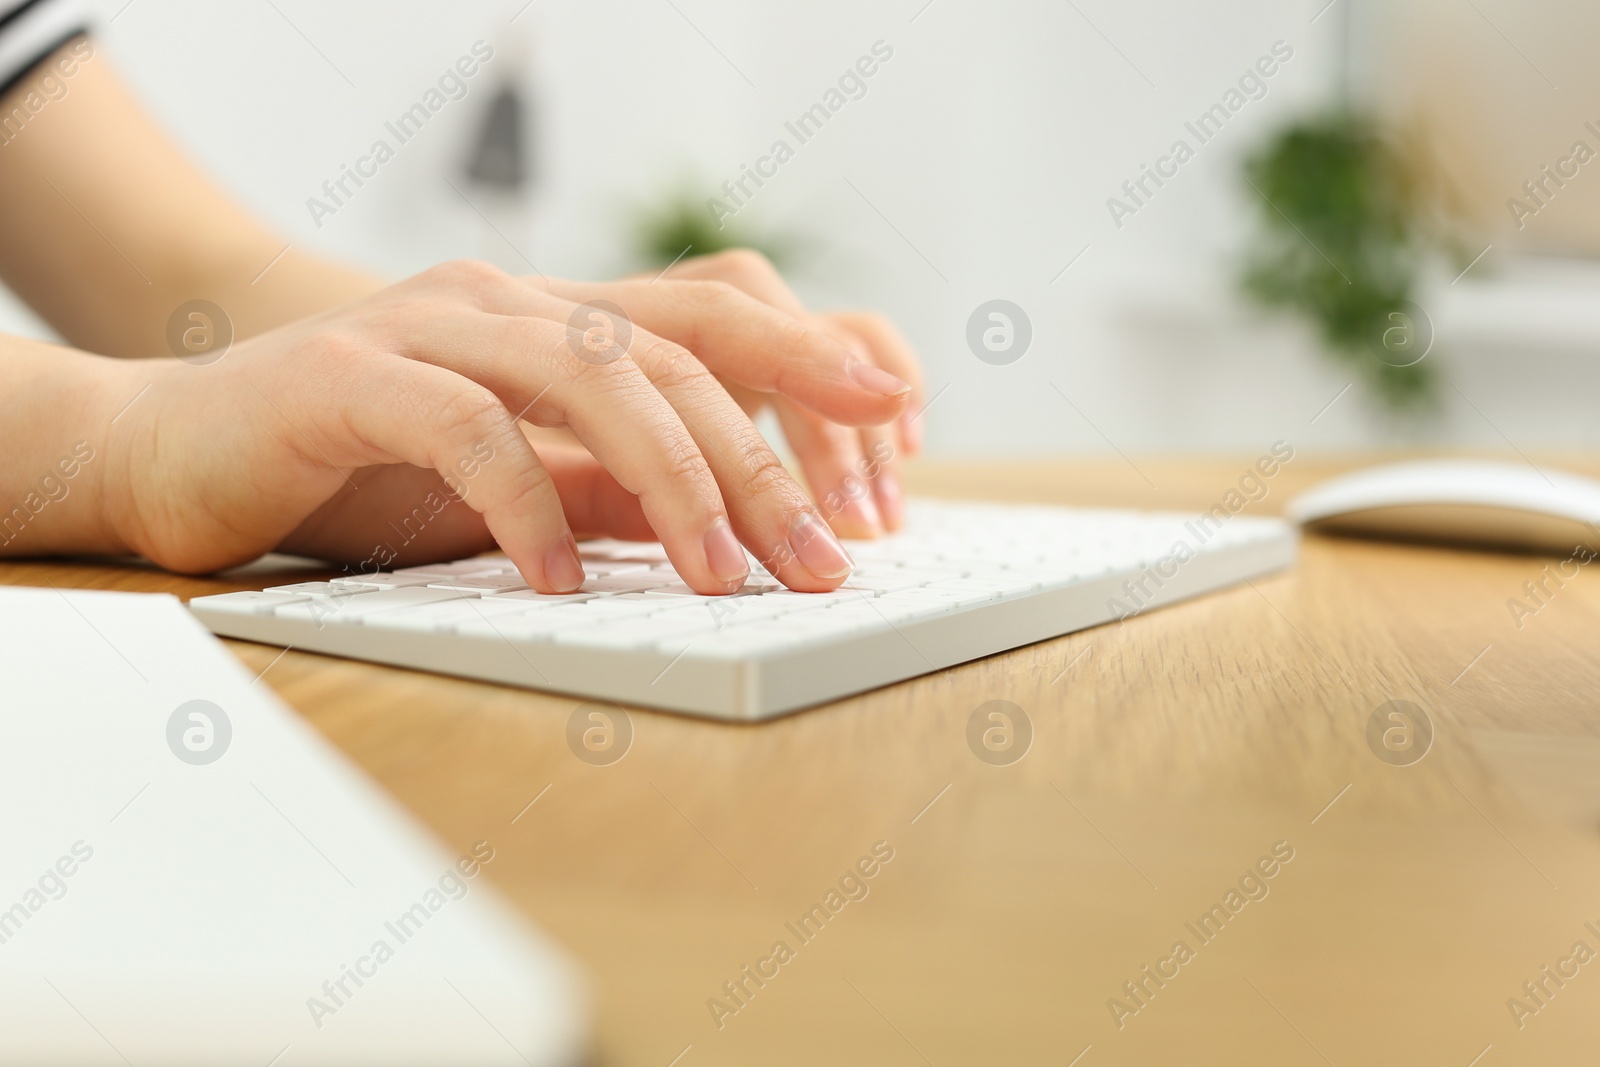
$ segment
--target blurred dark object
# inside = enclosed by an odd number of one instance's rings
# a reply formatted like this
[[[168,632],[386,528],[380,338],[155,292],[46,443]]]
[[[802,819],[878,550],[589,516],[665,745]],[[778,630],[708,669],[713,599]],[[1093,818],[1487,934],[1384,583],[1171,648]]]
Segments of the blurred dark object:
[[[1291,311],[1312,323],[1329,353],[1356,372],[1388,410],[1397,412],[1428,407],[1437,397],[1436,373],[1426,358],[1433,346],[1433,328],[1426,312],[1413,301],[1419,274],[1429,262],[1458,252],[1443,229],[1435,224],[1422,185],[1370,120],[1345,111],[1299,121],[1286,128],[1245,161],[1244,174],[1257,204],[1259,223],[1241,280],[1246,293],[1266,306]]]
[[[529,184],[531,179],[526,132],[524,126],[526,109],[516,87],[507,83],[498,90],[492,100],[483,125],[474,143],[467,173],[475,182],[509,191],[520,190]]]

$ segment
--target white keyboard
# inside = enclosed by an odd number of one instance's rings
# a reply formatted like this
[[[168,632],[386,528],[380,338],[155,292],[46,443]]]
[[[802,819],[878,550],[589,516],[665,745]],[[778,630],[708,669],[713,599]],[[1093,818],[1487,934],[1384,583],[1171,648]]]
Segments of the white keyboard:
[[[1296,558],[1294,527],[1278,520],[919,501],[910,502],[906,531],[874,541],[845,543],[858,567],[840,590],[810,595],[785,590],[752,559],[752,576],[742,592],[728,597],[698,596],[679,580],[658,544],[605,540],[580,544],[588,581],[572,596],[541,595],[528,590],[504,556],[493,556],[193,599],[188,606],[215,634],[611,701],[731,719],[766,718],[1117,619],[1286,567]]]

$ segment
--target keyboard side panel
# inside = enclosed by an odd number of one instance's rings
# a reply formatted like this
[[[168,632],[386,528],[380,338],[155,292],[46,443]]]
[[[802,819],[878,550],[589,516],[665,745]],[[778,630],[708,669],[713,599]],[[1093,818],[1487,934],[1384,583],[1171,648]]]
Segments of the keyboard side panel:
[[[1117,620],[1111,600],[1129,601],[1122,584],[1141,572],[1121,571],[1097,579],[1002,600],[880,633],[849,638],[831,646],[810,648],[802,653],[754,661],[754,705],[745,718],[762,719],[837,699],[998,653]],[[1145,601],[1145,612],[1290,567],[1297,557],[1298,536],[1287,527],[1279,535],[1197,555]]]
[[[704,660],[642,651],[615,652],[537,642],[483,639],[446,632],[404,631],[339,622],[321,625],[268,615],[250,616],[212,612],[193,606],[195,614],[214,634],[310,651],[569,695],[579,699],[648,706],[717,718],[746,718],[753,701],[749,687],[748,662]]]

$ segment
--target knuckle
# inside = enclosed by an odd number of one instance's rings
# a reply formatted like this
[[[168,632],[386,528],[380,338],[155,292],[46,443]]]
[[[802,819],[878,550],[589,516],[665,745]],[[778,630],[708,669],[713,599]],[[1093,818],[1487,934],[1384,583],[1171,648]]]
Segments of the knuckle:
[[[698,359],[687,349],[680,345],[661,339],[654,339],[645,346],[637,362],[658,389],[675,389],[701,384],[707,379],[708,373]]]
[[[893,337],[896,331],[890,319],[881,313],[872,311],[858,313],[853,316],[854,322],[858,327],[864,328],[876,334]]]
[[[757,498],[776,493],[786,493],[793,484],[793,480],[780,460],[769,448],[762,446],[749,459],[742,476],[742,490],[748,496]]]
[[[701,304],[709,308],[722,308],[738,300],[740,292],[736,286],[724,280],[708,280],[686,283],[694,288],[695,296]]]
[[[384,349],[360,334],[342,330],[322,330],[295,340],[287,351],[283,369],[297,381],[305,383],[310,395],[335,397],[348,394],[359,389],[363,383],[386,374]]]
[[[776,271],[768,258],[760,252],[753,249],[741,247],[723,250],[713,256],[718,267],[727,274],[736,277],[764,279],[775,275]]]
[[[771,322],[772,340],[777,350],[792,355],[801,352],[831,349],[843,353],[843,345],[827,334],[810,326],[799,320],[788,316],[773,317]]]
[[[569,362],[583,362],[573,359],[573,339],[569,329],[565,324],[543,317],[517,317],[514,327],[519,337],[522,352],[535,359],[543,359],[548,362],[555,356],[554,362],[564,365]]]
[[[372,346],[359,336],[341,330],[337,331],[319,331],[308,336],[296,348],[296,354],[303,358],[308,358],[335,369],[357,368],[367,362],[372,354]]]
[[[675,489],[692,492],[698,492],[712,481],[709,470],[700,451],[686,430],[676,430],[670,434],[662,450],[662,473],[667,483]]]
[[[435,426],[450,440],[469,439],[473,440],[497,438],[506,420],[506,413],[498,398],[488,389],[474,386],[455,392],[444,400],[435,417]]]
[[[513,514],[523,515],[542,514],[553,507],[556,512],[560,510],[559,502],[551,475],[543,465],[533,461],[518,473],[516,486],[507,506]]]
[[[737,322],[748,315],[750,298],[734,285],[720,279],[677,282],[683,305],[690,311],[685,341],[691,349],[702,349],[708,338],[716,332],[712,324]]]
[[[497,267],[482,260],[461,259],[441,263],[425,272],[423,276],[443,286],[475,295],[485,293],[506,283],[510,276]]]

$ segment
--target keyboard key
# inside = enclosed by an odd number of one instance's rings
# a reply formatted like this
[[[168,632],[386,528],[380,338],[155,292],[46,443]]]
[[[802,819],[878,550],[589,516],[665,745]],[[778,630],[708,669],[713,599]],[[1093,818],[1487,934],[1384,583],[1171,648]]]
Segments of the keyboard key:
[[[763,594],[764,597],[777,598],[784,600],[803,600],[815,603],[844,601],[869,598],[875,595],[872,591],[844,586],[829,592],[799,592],[783,589]]]
[[[647,591],[647,595],[663,597],[686,598],[707,601],[719,599],[727,599],[727,597],[709,596],[702,594],[681,581],[654,587]],[[738,594],[730,594],[727,596],[735,596]]]
[[[1082,569],[1053,563],[1040,566],[1030,570],[1031,576],[1037,580],[1038,587],[1042,589],[1055,588],[1093,576]]]
[[[554,635],[555,643],[597,648],[648,648],[659,642],[713,631],[717,628],[710,620],[698,621],[680,615],[665,619],[649,618],[621,623],[612,623],[561,632]]]
[[[871,606],[886,625],[893,627],[943,615],[955,611],[953,607],[943,603],[917,603],[895,602],[887,597],[880,597],[870,602]]]
[[[336,598],[330,603],[314,601],[308,603],[291,605],[277,610],[274,614],[281,618],[303,619],[323,623],[333,620],[344,622],[362,619],[370,615],[465,597],[471,594],[421,587],[410,587],[401,589],[379,590],[357,596]]]
[[[841,616],[840,621],[832,624],[816,621],[827,618],[832,612],[823,611],[759,621],[751,625],[703,634],[693,641],[687,655],[714,658],[740,659],[771,653],[787,653],[818,645],[845,640],[869,628],[867,624]],[[662,651],[681,651],[681,644],[665,641],[657,648]]]
[[[983,589],[949,588],[937,584],[886,594],[881,599],[892,604],[917,604],[940,605],[952,610],[977,604],[996,599],[997,594]]]
[[[501,597],[464,597],[448,601],[426,604],[404,610],[386,612],[369,617],[365,622],[368,626],[402,630],[449,631],[467,623],[539,611],[539,607]]]
[[[511,640],[541,641],[550,639],[554,634],[599,625],[602,620],[579,605],[565,605],[497,618],[480,619],[459,624],[455,631],[464,636]],[[496,598],[495,603],[507,598]]]
[[[704,602],[692,606],[723,628],[736,625],[746,625],[757,619],[763,619],[810,610],[822,610],[833,602],[804,603],[792,598],[777,598],[766,596],[745,596],[741,597],[703,598]]]
[[[418,575],[436,578],[463,577],[500,574],[509,570],[514,573],[514,568],[505,557],[489,558],[481,558],[434,564],[398,569],[392,573],[399,575]]]
[[[277,608],[310,600],[310,596],[268,591],[242,591],[191,598],[189,602],[192,608],[236,614],[272,614]]]
[[[610,577],[618,575],[648,571],[650,567],[649,563],[634,561],[585,560],[581,562],[586,576],[591,579]]]
[[[415,574],[405,575],[389,572],[378,572],[369,574],[344,576],[331,579],[331,583],[336,585],[357,586],[376,588],[400,588],[419,585],[426,585],[434,580],[432,576]]]
[[[709,595],[701,594],[681,581],[650,589],[647,595],[667,597],[675,597],[701,601],[725,600],[755,594],[774,592],[783,588],[780,583],[770,579],[752,577],[739,589],[729,594]]]
[[[973,571],[970,567],[936,565],[930,560],[898,568],[895,577],[902,578],[917,578],[921,584],[964,578]]]
[[[871,593],[875,595],[907,589],[916,588],[924,584],[925,580],[915,575],[899,576],[873,576],[863,577],[853,573],[846,581],[844,588]]]
[[[851,611],[831,610],[807,612],[763,622],[758,625],[780,627],[798,636],[819,634],[840,635],[856,632],[867,626],[883,626],[878,616],[861,614]]]
[[[626,599],[622,596],[604,597],[597,597],[585,602],[585,611],[602,619],[609,620],[625,618],[640,618],[660,613],[675,601],[665,603],[661,600],[649,599],[650,594],[629,594]]]
[[[640,592],[666,585],[674,579],[662,576],[653,576],[648,572],[615,575],[617,576],[586,580],[580,588],[581,592],[601,595]]]
[[[667,556],[664,547],[657,542],[629,542],[607,539],[579,543],[580,558],[627,562],[643,562],[647,563],[666,562]]]
[[[325,598],[346,597],[371,591],[371,587],[336,584],[332,582],[307,582],[267,588],[266,592],[301,596],[312,598]]]
[[[810,627],[842,634],[882,629],[887,626],[883,613],[877,610],[875,600],[863,600],[855,602],[842,604],[823,612],[803,614],[792,619],[786,619],[779,625],[791,625],[803,628]]]
[[[496,594],[495,600],[525,601],[536,607],[553,607],[581,603],[595,598],[596,594],[584,592],[568,594],[542,594],[529,589]]]
[[[938,583],[928,588],[947,589],[961,589],[980,592],[989,592],[997,596],[1009,596],[1028,592],[1038,587],[1040,583],[1031,575],[1019,572],[1001,572],[991,574],[975,575],[968,578]]]
[[[523,591],[529,588],[519,575],[513,573],[509,575],[471,576],[434,580],[428,583],[429,587],[472,593],[487,596],[496,594]]]

